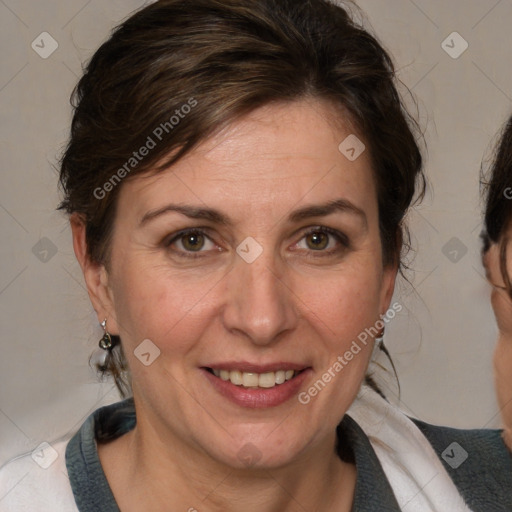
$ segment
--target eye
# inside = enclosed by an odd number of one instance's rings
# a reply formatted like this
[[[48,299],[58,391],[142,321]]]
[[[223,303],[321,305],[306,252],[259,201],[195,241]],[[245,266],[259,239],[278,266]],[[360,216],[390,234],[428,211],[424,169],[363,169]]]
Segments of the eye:
[[[175,253],[181,253],[185,256],[195,257],[191,254],[205,252],[210,250],[214,250],[216,246],[210,238],[205,233],[205,232],[199,229],[189,230],[183,231],[175,235],[171,240],[166,243],[167,247],[172,249]]]
[[[341,232],[325,227],[315,227],[310,229],[295,246],[295,248],[329,254],[338,252],[348,248],[349,245],[347,237]]]

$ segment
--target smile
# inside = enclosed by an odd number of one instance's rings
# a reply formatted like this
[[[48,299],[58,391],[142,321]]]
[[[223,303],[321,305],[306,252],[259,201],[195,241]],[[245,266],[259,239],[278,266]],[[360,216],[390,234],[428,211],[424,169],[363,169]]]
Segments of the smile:
[[[227,370],[209,369],[213,374],[224,381],[228,381],[237,386],[242,386],[248,388],[272,388],[292,379],[301,372],[298,371],[290,370],[280,370],[273,372],[258,373],[252,372],[245,372],[238,370]]]
[[[293,364],[284,364],[258,365],[238,363],[217,365],[213,367],[202,367],[203,374],[211,384],[213,389],[222,396],[237,405],[246,408],[262,408],[275,407],[288,401],[300,391],[305,381],[312,373],[312,368]]]

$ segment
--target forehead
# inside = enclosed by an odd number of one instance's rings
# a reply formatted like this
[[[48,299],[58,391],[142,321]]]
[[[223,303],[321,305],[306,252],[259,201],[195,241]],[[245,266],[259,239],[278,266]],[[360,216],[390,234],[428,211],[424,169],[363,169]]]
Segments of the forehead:
[[[333,121],[332,107],[320,101],[303,101],[292,103],[266,106],[233,123],[207,140],[171,167],[155,175],[138,177],[124,184],[120,200],[124,199],[141,213],[170,199],[186,199],[226,208],[242,200],[246,209],[266,207],[276,210],[280,202],[289,206],[309,197],[315,200],[328,200],[341,195],[360,203],[375,199],[375,189],[369,154],[360,135],[355,134],[348,119]]]

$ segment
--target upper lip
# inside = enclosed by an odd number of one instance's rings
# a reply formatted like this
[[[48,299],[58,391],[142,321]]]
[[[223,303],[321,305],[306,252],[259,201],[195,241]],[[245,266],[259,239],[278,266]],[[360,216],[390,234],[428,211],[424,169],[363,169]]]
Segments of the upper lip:
[[[299,363],[285,362],[278,362],[263,364],[257,364],[239,361],[235,361],[231,362],[215,363],[204,367],[216,370],[224,370],[229,371],[238,370],[242,372],[253,373],[260,373],[275,372],[281,370],[287,371],[288,370],[300,371],[309,367],[308,365]]]

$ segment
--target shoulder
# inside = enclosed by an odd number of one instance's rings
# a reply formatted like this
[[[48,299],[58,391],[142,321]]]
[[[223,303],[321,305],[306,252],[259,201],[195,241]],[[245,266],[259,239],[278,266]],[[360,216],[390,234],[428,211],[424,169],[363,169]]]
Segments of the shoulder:
[[[475,511],[492,511],[512,510],[512,455],[508,450],[501,436],[502,431],[493,429],[458,429],[433,425],[414,419],[412,419],[433,447],[453,481],[468,504]]]
[[[67,472],[65,458],[65,452],[68,441],[64,440],[52,444],[44,443],[40,445],[32,452],[18,457],[10,461],[0,468],[0,511],[5,512],[23,512],[36,509],[40,512],[70,512],[78,510],[75,503]]]
[[[119,510],[99,458],[97,447],[98,443],[104,443],[112,441],[118,438],[134,428],[136,419],[133,399],[128,399],[123,401],[108,405],[94,411],[85,421],[69,442],[65,451],[65,455],[70,484],[77,504],[80,510],[118,511]]]

